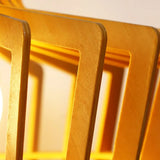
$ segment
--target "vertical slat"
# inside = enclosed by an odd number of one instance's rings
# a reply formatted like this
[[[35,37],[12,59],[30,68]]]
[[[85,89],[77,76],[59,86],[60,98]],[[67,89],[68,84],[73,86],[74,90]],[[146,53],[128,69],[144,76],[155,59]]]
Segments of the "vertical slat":
[[[7,136],[6,157],[7,160],[14,159],[21,159],[22,157],[23,149],[24,129],[26,102],[27,85],[28,75],[29,54],[30,44],[30,33],[28,24],[26,22],[16,19],[18,20],[8,17],[0,15],[0,45],[10,50],[12,55],[11,62],[11,72],[10,89],[9,106],[8,125]]]

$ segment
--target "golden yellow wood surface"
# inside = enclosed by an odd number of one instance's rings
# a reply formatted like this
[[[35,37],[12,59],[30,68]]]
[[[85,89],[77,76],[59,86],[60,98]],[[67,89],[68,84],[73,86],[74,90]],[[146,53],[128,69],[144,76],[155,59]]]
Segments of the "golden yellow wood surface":
[[[0,15],[0,43],[1,47],[8,49],[12,53],[11,68],[10,93],[9,102],[8,128],[7,133],[6,159],[17,159],[22,157],[23,146],[24,132],[25,115],[26,101],[27,86],[28,74],[29,53],[30,45],[30,32],[28,24],[24,21],[20,20],[14,18],[14,19],[6,16]]]
[[[14,7],[18,7],[23,8],[24,7],[21,0],[0,0],[0,4],[9,6]]]
[[[11,13],[12,11],[8,8],[11,12],[10,12],[13,17],[20,16],[22,20],[27,20],[31,28],[32,34],[32,39],[49,43],[53,44],[57,46],[63,46],[79,50],[80,54],[80,62],[79,62],[77,79],[75,97],[71,128],[69,142],[68,146],[67,159],[89,159],[91,146],[94,123],[95,116],[97,103],[102,70],[103,68],[104,56],[106,45],[106,34],[104,29],[102,25],[85,21],[74,20],[66,18],[59,17],[33,13],[32,12],[20,13],[24,11],[14,10],[15,15]],[[5,12],[8,16],[10,14],[7,12],[6,7]]]
[[[62,15],[68,17],[88,20],[101,23],[104,25],[107,30],[108,42],[108,46],[112,48],[117,48],[127,50],[130,52],[130,60],[128,77],[125,92],[120,118],[118,126],[118,131],[116,137],[115,147],[114,148],[113,159],[131,159],[135,160],[139,157],[142,145],[146,123],[145,119],[147,114],[148,107],[150,104],[152,85],[153,80],[157,62],[158,58],[159,44],[159,37],[158,32],[154,29],[150,27],[129,24],[110,21],[87,18],[67,15]],[[63,14],[48,13],[46,14],[59,15]],[[45,13],[46,12],[40,12]]]
[[[151,109],[151,113],[150,116],[149,121],[146,132],[146,136],[144,142],[143,151],[142,149],[141,158],[142,160],[159,159],[160,157],[159,153],[160,145],[159,130],[160,132],[160,117],[159,119],[160,113],[160,83],[159,83],[153,105]]]
[[[27,142],[27,147],[29,148],[33,148],[35,146],[30,146],[30,144],[34,145],[37,134],[37,127],[36,120],[38,119],[37,116],[33,116],[35,115],[39,115],[39,109],[41,100],[42,88],[43,82],[42,84],[43,78],[43,71],[41,66],[37,63],[31,60],[30,59],[29,66],[29,77],[30,75],[33,83],[33,87],[31,95],[31,113],[29,123],[29,130],[33,130],[33,127],[35,131],[34,133],[30,132],[27,134],[29,134],[28,136],[29,142]],[[11,56],[8,51],[8,50],[1,48],[0,49],[0,58],[1,58],[6,61],[10,63],[11,63]],[[4,159],[3,153],[2,155],[1,153],[0,158]],[[30,143],[30,141],[33,142],[33,143]],[[27,150],[30,151],[29,149]],[[30,135],[31,134],[33,135]]]
[[[146,40],[145,36],[140,33],[140,31],[144,26],[133,25],[129,24],[113,22],[109,21],[90,18],[68,15],[48,12],[46,12],[50,14],[67,17],[83,19],[101,23],[104,25],[107,30],[108,36],[108,42],[107,46],[114,48],[118,48],[130,51],[130,55],[131,57],[129,67],[129,73],[127,81],[126,88],[121,114],[120,121],[118,127],[118,131],[114,148],[113,159],[139,159],[141,153],[142,145],[144,138],[145,130],[147,121],[146,121],[151,101],[152,92],[154,76],[158,59],[159,45],[159,35],[157,30],[155,36],[157,33],[157,41],[155,44],[154,36],[146,32],[146,36],[148,36],[148,41],[144,41]],[[155,49],[156,59],[154,59],[153,68],[153,73],[150,72],[150,78],[148,79],[144,77],[143,71],[147,70],[145,65],[147,61],[148,57],[145,57],[149,55],[149,50],[146,50],[145,45],[150,43],[150,47],[155,45],[156,47]],[[146,87],[143,88],[142,86],[138,88],[138,78],[139,80],[143,77],[143,85],[146,81],[150,82],[150,88],[146,82]],[[160,147],[155,147],[157,148],[153,151],[150,150],[150,152],[157,153],[157,149]],[[133,76],[132,69],[136,71]],[[136,142],[136,140],[139,136],[139,141]],[[146,103],[143,103],[143,99],[146,101]],[[148,70],[152,69],[149,66]],[[159,145],[158,140],[156,145]],[[124,57],[121,58],[125,61]],[[141,68],[142,72],[139,72]],[[137,149],[137,152],[133,152]],[[137,66],[137,71],[135,70]],[[135,90],[137,86],[137,91]],[[137,96],[141,94],[138,98]],[[150,40],[154,40],[151,42]],[[134,69],[131,67],[135,67]],[[145,96],[147,97],[146,100]],[[158,65],[159,67],[159,62]],[[156,118],[157,120],[157,115]],[[139,129],[139,134],[138,132]]]
[[[157,159],[159,158],[159,151],[160,141],[159,134],[158,134],[160,130],[159,125],[160,120],[159,108],[159,86],[158,88],[154,88],[156,92],[155,97],[153,97],[154,101],[153,106],[151,106],[151,112],[149,115],[149,110],[151,103],[152,102],[148,101],[148,107],[146,110],[144,122],[145,122],[143,127],[143,137],[141,140],[139,150],[137,156],[137,158],[141,157],[142,160]],[[108,33],[108,37],[110,37],[109,34],[109,30],[105,24],[104,20],[99,20],[90,18],[74,16],[70,15],[61,14],[55,13],[53,13],[47,12],[51,14],[64,16],[68,17],[84,19],[88,20],[95,21],[102,23],[107,29]],[[160,65],[160,55],[159,58],[157,56],[157,61],[158,61],[157,65],[158,69]],[[150,100],[152,93],[152,91],[149,92]],[[110,48],[110,41],[108,41],[108,45]],[[141,58],[143,64],[144,58]],[[147,125],[147,129],[145,131],[145,129]],[[145,117],[148,115],[150,117]],[[123,59],[124,61],[124,57],[122,57]],[[145,134],[145,138],[144,140],[144,136]],[[142,148],[142,144],[143,142],[143,146]],[[149,120],[149,121],[146,120],[150,119]],[[140,50],[141,52],[141,49]],[[153,78],[154,80],[154,77]],[[158,80],[159,82],[159,79]]]
[[[153,156],[155,160],[156,159],[159,157],[159,149],[160,141],[159,134],[158,134],[160,129],[159,128],[159,121],[160,117],[158,113],[159,113],[159,109],[158,105],[159,101],[158,94],[159,96],[159,88],[157,88],[156,95],[154,98],[154,103],[151,109],[151,113],[150,115],[148,124],[147,129],[145,135],[146,133],[145,141],[144,141],[142,153],[141,152],[142,159],[153,159]],[[17,0],[15,0],[11,1],[15,4],[15,6],[19,7],[21,3],[19,1],[17,4]],[[86,19],[87,18],[73,16],[67,15],[63,15],[64,16],[78,18]],[[123,64],[125,64],[118,60],[120,65]],[[114,62],[110,61],[112,62],[109,61],[110,63],[115,64],[115,60]],[[159,67],[160,59],[160,58],[159,57],[158,65]],[[106,61],[107,59],[107,52],[106,54]],[[56,13],[50,13],[55,15]],[[56,14],[58,15],[62,15],[63,14]],[[11,7],[12,6],[11,3],[10,3]],[[123,59],[124,61],[124,57],[122,57]],[[117,59],[120,58],[119,56]],[[5,2],[6,4],[8,3],[6,2]],[[22,4],[21,7],[23,7]],[[112,55],[111,57],[113,57]],[[104,143],[103,141],[102,143]]]
[[[160,122],[160,79],[157,73],[156,81],[157,81],[157,85],[156,87],[156,83],[155,84],[155,93],[153,93],[153,102],[150,109],[151,110],[149,115],[147,129],[146,128],[145,138],[143,144],[142,152],[141,154],[141,158],[142,160],[159,159],[160,157],[159,151],[160,145],[160,136],[159,138],[160,124],[159,126]],[[158,67],[157,71],[158,74],[159,69],[159,64]],[[160,57],[159,58],[160,60]]]
[[[135,159],[139,157],[140,152],[144,135],[145,121],[143,121],[146,115],[147,109],[149,105],[151,96],[150,93],[151,93],[153,77],[155,70],[156,63],[158,55],[159,43],[158,33],[153,28],[142,26],[114,22],[110,21],[87,18],[67,15],[63,15],[64,16],[75,18],[84,19],[96,22],[99,22],[103,24],[107,30],[108,35],[109,39],[108,42],[108,46],[112,48],[118,48],[130,51],[131,59],[130,57],[129,72],[125,93],[119,124],[118,130],[114,152],[114,159]],[[62,16],[63,14],[49,13],[46,14],[58,15]],[[26,17],[26,13],[25,12],[23,18],[29,20]],[[17,16],[17,14],[11,11],[13,15]],[[45,13],[46,12],[40,12]]]

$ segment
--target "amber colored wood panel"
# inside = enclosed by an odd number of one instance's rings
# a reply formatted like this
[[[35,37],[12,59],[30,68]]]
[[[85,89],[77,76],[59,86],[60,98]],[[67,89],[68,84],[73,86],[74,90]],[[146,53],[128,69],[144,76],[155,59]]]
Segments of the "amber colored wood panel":
[[[67,159],[75,159],[80,160],[89,159],[90,155],[90,151],[94,126],[95,117],[99,91],[100,84],[103,67],[104,57],[106,46],[106,35],[105,30],[102,25],[85,21],[75,20],[51,15],[39,14],[35,12],[30,12],[8,8],[8,12],[6,8],[2,9],[4,7],[0,7],[1,13],[5,12],[5,14],[25,20],[29,23],[32,33],[32,39],[34,39],[59,46],[63,46],[79,50],[81,54],[80,59],[78,71],[75,95],[74,101],[74,105],[70,135],[68,146]]]
[[[102,23],[107,30],[108,40],[108,46],[112,48],[118,48],[130,51],[131,59],[130,57],[129,71],[128,76],[122,108],[120,117],[119,124],[114,151],[114,155],[113,159],[132,159],[134,160],[139,158],[140,152],[142,146],[142,142],[144,137],[144,133],[146,125],[145,117],[146,117],[150,103],[151,96],[152,84],[155,72],[158,57],[159,43],[159,36],[157,31],[151,27],[122,23],[104,20],[94,19],[61,14],[52,13],[48,12],[39,12],[41,16],[38,23],[33,27],[34,31],[39,26],[40,29],[45,26],[48,27],[48,25],[43,25],[47,23],[47,22],[41,23],[43,18],[44,16],[48,22],[49,18],[49,16],[53,15],[70,17]],[[1,7],[1,13],[5,13],[17,17],[22,18],[26,20],[31,24],[37,20],[32,20],[36,17],[35,15],[31,17],[32,12],[36,12],[37,11],[32,11],[13,9],[5,7]],[[33,39],[38,37],[37,33],[35,37],[33,34]],[[23,11],[23,17],[21,14],[17,14]],[[46,34],[45,30],[42,31]],[[62,37],[61,33],[58,34]],[[62,36],[66,37],[66,34]],[[42,40],[41,38],[37,40]]]
[[[150,114],[148,123],[146,132],[145,137],[141,154],[141,158],[142,160],[159,159],[160,157],[159,153],[160,145],[160,139],[159,135],[160,127],[160,82],[158,78],[158,87],[156,88],[156,92],[155,96],[153,100],[153,104],[151,109],[151,113]]]
[[[144,137],[146,125],[146,121],[152,97],[153,83],[155,76],[156,67],[158,59],[159,45],[159,34],[157,30],[149,27],[131,24],[117,22],[105,20],[82,17],[62,14],[47,12],[41,12],[43,13],[47,13],[55,15],[88,20],[95,22],[98,22],[103,24],[107,30],[108,41],[107,46],[113,48],[118,48],[130,51],[130,61],[127,82],[125,89],[125,93],[123,101],[122,108],[119,121],[115,144],[113,154],[113,160],[126,159],[139,159],[140,154]]]
[[[33,88],[31,97],[31,109],[30,114],[31,114],[29,118],[29,125],[28,130],[32,130],[34,127],[35,132],[31,135],[28,135],[29,142],[27,140],[27,147],[33,150],[33,151],[36,150],[38,142],[37,140],[39,135],[38,136],[39,130],[39,122],[41,110],[41,102],[42,96],[43,78],[43,71],[41,65],[31,60],[30,59],[29,66],[29,74],[31,77],[33,85]],[[11,63],[11,55],[9,51],[8,53],[8,50],[1,48],[0,49],[0,57],[4,60],[10,63]],[[33,141],[33,143],[29,143],[31,141]],[[30,134],[30,131],[29,133],[26,134]],[[37,116],[34,116],[35,115]]]
[[[122,109],[119,122],[115,145],[113,153],[113,159],[132,159],[134,160],[139,158],[143,140],[144,138],[144,134],[146,126],[146,116],[148,115],[148,111],[151,101],[151,92],[153,88],[153,83],[157,62],[158,58],[159,46],[159,35],[157,30],[151,27],[137,25],[117,22],[97,19],[67,15],[48,12],[41,12],[41,13],[68,17],[75,18],[92,21],[94,22],[98,22],[103,24],[107,30],[108,42],[108,47],[122,49],[130,51],[130,59],[129,70],[126,87],[125,88],[125,93],[123,101]]]
[[[24,129],[25,118],[26,100],[27,87],[28,73],[29,56],[30,42],[30,33],[28,24],[24,21],[20,20],[14,18],[14,19],[6,16],[0,15],[0,46],[6,48],[11,51],[12,56],[11,69],[10,91],[9,102],[9,108],[8,123],[7,138],[6,155],[6,159],[15,159],[22,158],[23,149]]]

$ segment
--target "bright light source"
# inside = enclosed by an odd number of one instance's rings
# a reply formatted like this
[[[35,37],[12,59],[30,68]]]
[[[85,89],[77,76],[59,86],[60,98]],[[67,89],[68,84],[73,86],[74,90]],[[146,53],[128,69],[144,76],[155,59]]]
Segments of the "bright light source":
[[[0,88],[0,120],[1,122],[3,108],[3,103],[2,90]]]

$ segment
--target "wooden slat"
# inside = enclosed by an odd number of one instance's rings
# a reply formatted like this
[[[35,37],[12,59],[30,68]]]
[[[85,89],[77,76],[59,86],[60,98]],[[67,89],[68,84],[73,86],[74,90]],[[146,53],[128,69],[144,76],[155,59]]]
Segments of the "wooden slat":
[[[157,64],[159,44],[159,37],[158,32],[154,29],[150,27],[128,24],[110,21],[73,16],[47,12],[40,12],[41,15],[38,23],[33,26],[33,32],[36,32],[34,28],[38,28],[42,33],[47,34],[44,27],[49,28],[49,24],[46,21],[51,21],[51,15],[64,16],[72,18],[76,18],[96,22],[102,23],[107,30],[108,37],[108,46],[111,48],[117,48],[127,50],[130,52],[130,56],[129,71],[127,82],[125,90],[125,95],[123,100],[123,104],[119,122],[118,132],[116,137],[116,141],[114,149],[114,155],[113,159],[132,159],[134,160],[138,158],[141,150],[144,133],[146,124],[144,120],[147,114],[147,110],[150,102],[151,97],[152,83],[154,77],[155,69]],[[27,20],[29,23],[33,23],[33,18],[34,20],[38,16],[34,15],[38,12],[23,10],[13,9],[5,7],[1,7],[1,13],[6,13],[13,16]],[[37,40],[39,34],[34,34],[32,38]],[[58,36],[62,36],[66,37],[66,34],[62,35],[60,32]],[[41,37],[38,40],[43,41]],[[48,40],[47,43],[53,43]],[[19,13],[23,12],[23,16]],[[42,21],[43,18],[47,20]],[[41,34],[42,37],[44,36]],[[54,28],[54,26],[51,27]]]
[[[74,20],[60,17],[53,16],[49,16],[30,12],[25,12],[21,10],[17,11],[13,9],[13,13],[9,8],[8,13],[5,7],[4,10],[5,14],[9,15],[10,12],[13,17],[18,17],[24,20],[26,19],[30,26],[32,31],[32,39],[35,39],[39,41],[44,41],[44,42],[53,44],[57,46],[65,46],[69,48],[73,48],[79,50],[81,54],[78,71],[74,104],[70,134],[68,145],[67,159],[75,159],[80,160],[89,159],[92,139],[96,109],[101,78],[103,67],[104,57],[106,46],[106,34],[104,29],[102,25],[85,21]],[[38,34],[43,33],[45,34]]]
[[[28,71],[29,56],[30,40],[30,34],[29,27],[27,23],[23,21],[5,16],[0,15],[0,46],[4,48],[6,48],[11,51],[12,56],[11,75],[10,86],[9,107],[8,123],[7,138],[6,155],[6,159],[15,159],[22,158],[23,149],[24,129],[25,118],[26,98],[27,89]]]

